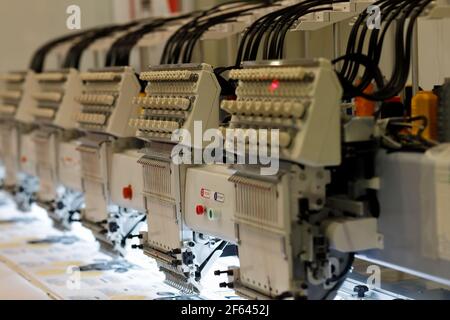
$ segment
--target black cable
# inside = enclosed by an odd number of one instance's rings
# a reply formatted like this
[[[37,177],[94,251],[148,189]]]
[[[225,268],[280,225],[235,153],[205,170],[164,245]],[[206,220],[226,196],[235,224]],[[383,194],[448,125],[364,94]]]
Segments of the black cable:
[[[251,11],[272,5],[272,1],[264,0],[254,0],[250,1],[236,1],[222,5],[217,6],[198,14],[195,18],[172,35],[166,44],[160,64],[165,64],[186,63],[191,61],[195,46],[201,38],[203,34],[213,26],[223,23],[234,21],[235,18],[246,14]]]
[[[139,224],[143,223],[146,219],[146,215],[143,215],[137,222],[136,224],[132,226],[128,232],[124,235],[121,236],[123,236],[121,241],[121,245],[123,248],[126,244],[126,240],[127,240],[129,236],[131,236],[136,227],[140,225]]]
[[[211,13],[213,13],[223,7],[223,4],[221,4],[204,11],[198,12],[191,21],[181,28],[170,37],[165,46],[161,59],[161,64],[167,64],[171,63],[171,58],[175,52],[179,52],[179,46],[183,38],[187,33],[190,28],[195,27],[197,23],[201,18],[206,16]],[[240,0],[236,2],[241,2]]]
[[[429,4],[432,0],[415,0],[411,1],[401,0],[382,0],[375,3],[379,8],[384,19],[383,22],[382,30],[372,30],[369,36],[369,31],[367,23],[368,13],[364,12],[359,16],[350,34],[348,42],[346,54],[338,59],[334,60],[334,64],[343,60],[343,64],[338,74],[344,88],[344,99],[349,99],[356,96],[360,96],[370,100],[381,101],[391,98],[399,93],[404,87],[409,76],[411,59],[411,50],[413,29],[418,17]],[[381,74],[379,67],[384,42],[387,32],[395,22],[395,53],[394,66],[389,80],[385,82]],[[374,81],[377,83],[377,90],[373,93],[369,94],[363,93],[367,86]],[[355,84],[355,80],[361,67],[365,67],[360,83]],[[367,52],[363,53],[364,44],[368,35],[369,37]]]
[[[284,54],[284,46],[287,33],[296,22],[302,17],[311,13],[324,11],[332,9],[332,4],[346,2],[346,0],[305,0],[305,1],[286,7],[282,7],[278,10],[270,13],[260,18],[256,21],[247,29],[242,38],[238,51],[235,67],[239,68],[242,61],[252,61],[256,60],[262,46],[262,57],[267,60],[274,59],[282,59]]]
[[[76,33],[64,36],[51,41],[47,43],[38,49],[33,55],[29,68],[37,73],[41,73],[44,69],[45,61],[47,56],[50,52],[52,50],[59,45],[76,39],[77,38],[82,38],[82,37],[93,33],[97,31],[97,27],[86,31]]]
[[[81,61],[82,56],[85,50],[93,43],[99,39],[107,37],[116,32],[124,30],[137,26],[141,22],[135,21],[124,25],[118,25],[108,26],[100,29],[89,36],[82,39],[82,40],[71,47],[68,53],[63,66],[65,68],[73,68],[78,69]]]
[[[333,282],[331,283],[336,282],[335,285],[319,300],[327,300],[331,293],[337,290],[342,284],[344,282],[347,275],[350,271],[353,265],[355,258],[355,254],[350,252],[347,263],[345,267],[340,274],[329,279],[326,281]]]
[[[135,46],[145,35],[155,31],[169,23],[179,20],[185,19],[193,16],[196,12],[169,18],[159,19],[154,20],[142,26],[138,29],[131,32],[116,40],[107,53],[106,66],[124,66],[130,64],[130,55],[132,50]]]

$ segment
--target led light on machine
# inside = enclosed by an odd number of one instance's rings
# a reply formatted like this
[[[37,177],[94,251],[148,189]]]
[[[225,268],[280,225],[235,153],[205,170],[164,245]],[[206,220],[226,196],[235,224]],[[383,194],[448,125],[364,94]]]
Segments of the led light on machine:
[[[315,76],[313,72],[309,72],[302,67],[281,67],[279,68],[255,68],[234,70],[230,71],[230,77],[231,79],[247,81],[270,81],[274,79],[287,81],[291,80],[296,81],[313,81]]]
[[[237,100],[222,101],[221,108],[232,115],[229,125],[229,129],[265,129],[269,131],[278,129],[280,133],[280,158],[314,166],[325,165],[336,165],[340,163],[341,159],[339,144],[340,140],[340,100],[342,90],[336,75],[329,61],[322,59],[317,59],[298,63],[266,62],[258,64],[244,62],[243,69],[234,70],[230,71],[230,78],[240,81],[236,90]]]
[[[247,81],[241,80],[240,86],[236,89],[236,93],[241,96],[253,96],[276,97],[274,96],[289,98],[301,97],[302,98],[308,98],[311,96],[313,88],[310,82],[281,81],[277,79],[270,81]]]

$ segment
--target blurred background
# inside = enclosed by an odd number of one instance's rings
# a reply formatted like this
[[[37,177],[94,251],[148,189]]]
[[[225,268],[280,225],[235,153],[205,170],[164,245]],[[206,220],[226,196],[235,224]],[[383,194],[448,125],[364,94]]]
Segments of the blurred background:
[[[198,9],[205,9],[215,4],[227,2],[231,0],[88,0],[0,0],[0,73],[10,70],[22,70],[27,68],[30,59],[35,49],[50,39],[73,31],[67,30],[66,23],[68,16],[66,10],[69,5],[78,5],[81,9],[81,23],[83,28],[115,22],[124,22],[134,19],[154,15],[162,16],[178,12],[186,12]],[[422,87],[431,89],[434,84],[443,82],[445,75],[450,74],[450,60],[448,56],[450,49],[450,19],[442,19],[437,21],[430,20],[420,21],[419,26],[420,83]],[[325,41],[324,35],[310,36],[310,48],[320,47],[320,52],[333,52],[332,43]],[[214,64],[228,64],[225,55],[212,55],[220,58],[216,61],[208,61]],[[298,34],[292,36],[289,46],[295,50],[295,45],[300,41],[294,41]],[[213,44],[209,50],[221,51],[219,44]],[[347,41],[342,41],[344,49]],[[295,52],[292,56],[296,56]]]
[[[113,22],[124,22],[154,15],[167,15],[178,12],[186,12],[201,8],[207,8],[215,4],[226,2],[228,0],[94,0],[10,0],[0,0],[0,73],[10,70],[19,70],[26,69],[33,51],[48,40],[73,31],[67,30],[66,21],[69,15],[65,12],[70,5],[78,5],[81,10],[81,20],[83,29],[98,25],[107,24]]]

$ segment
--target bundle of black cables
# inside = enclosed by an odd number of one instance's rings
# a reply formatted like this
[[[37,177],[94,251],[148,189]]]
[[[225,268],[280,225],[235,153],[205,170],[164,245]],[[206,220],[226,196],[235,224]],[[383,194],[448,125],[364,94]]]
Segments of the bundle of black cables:
[[[335,63],[342,62],[342,68],[337,72],[344,89],[344,100],[359,96],[376,101],[381,101],[389,99],[397,95],[404,87],[408,78],[410,67],[412,41],[414,26],[419,16],[433,0],[381,0],[373,4],[379,7],[382,21],[382,29],[369,29],[370,16],[369,12],[364,12],[359,16],[352,29],[348,42],[346,54],[332,62]],[[395,56],[394,67],[389,80],[385,81],[379,67],[386,33],[391,27],[395,29]],[[377,91],[370,94],[364,92],[368,85],[374,81],[377,85]],[[358,84],[354,84],[361,72],[361,68],[365,69]],[[363,52],[369,36],[366,52]]]
[[[143,22],[139,21],[135,21],[122,25],[115,25],[99,28],[95,31],[84,37],[70,48],[63,65],[63,68],[73,68],[77,69],[79,68],[82,56],[85,50],[96,41],[102,38],[108,37],[117,32],[121,31],[125,31],[129,29],[137,26]]]
[[[205,11],[199,13],[188,23],[175,32],[167,42],[162,55],[161,64],[168,64],[187,63],[191,62],[193,53],[195,46],[204,34],[212,27],[221,24],[235,21],[237,17],[246,15],[255,10],[267,7],[272,5],[273,1],[267,0],[253,0],[249,1],[235,1],[219,5]]]
[[[287,33],[296,22],[302,17],[311,13],[329,10],[333,9],[332,5],[337,3],[348,2],[347,0],[307,0],[287,7],[283,7],[278,10],[260,18],[248,28],[243,37],[239,49],[236,61],[235,67],[239,67],[243,61],[256,61],[262,45],[262,58],[265,60],[282,59],[284,55],[284,46]]]
[[[33,56],[30,65],[30,69],[38,73],[42,72],[44,68],[46,58],[50,51],[57,47],[57,46],[70,41],[73,41],[78,38],[83,38],[84,36],[88,36],[95,33],[97,30],[97,28],[93,28],[82,32],[79,32],[64,36],[51,41],[45,44],[36,51]]]
[[[135,21],[124,25],[114,25],[92,28],[82,32],[75,33],[58,38],[47,43],[38,49],[33,56],[30,65],[30,69],[40,74],[44,70],[45,60],[49,53],[58,46],[68,42],[75,42],[69,50],[64,62],[63,63],[62,68],[78,68],[83,52],[94,42],[102,37],[106,37],[115,32],[133,27],[142,22]]]
[[[183,15],[167,18],[156,19],[151,21],[128,33],[116,40],[109,50],[107,54],[106,63],[106,67],[115,66],[126,66],[130,64],[130,59],[131,51],[139,41],[141,39],[147,34],[162,29],[166,25],[174,21],[186,19],[191,17],[196,13],[192,13]]]

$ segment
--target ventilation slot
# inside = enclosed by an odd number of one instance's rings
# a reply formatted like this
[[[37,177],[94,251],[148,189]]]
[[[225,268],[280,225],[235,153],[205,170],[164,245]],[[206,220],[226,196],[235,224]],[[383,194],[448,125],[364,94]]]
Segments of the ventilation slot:
[[[275,184],[268,182],[255,180],[244,177],[234,176],[228,180],[236,184],[236,200],[235,217],[238,222],[251,225],[260,228],[282,228],[282,217],[279,216],[277,210],[277,189]]]
[[[47,167],[51,166],[51,163],[50,158],[51,160],[50,145],[51,141],[52,141],[49,136],[35,136],[33,140],[36,144],[36,155],[37,159],[36,159],[38,164],[43,167]]]
[[[169,162],[160,161],[143,158],[138,161],[143,167],[144,185],[144,193],[151,195],[171,201],[175,201],[172,195],[171,182],[171,170]]]
[[[82,171],[83,177],[101,181],[103,180],[102,176],[101,163],[101,158],[99,153],[100,149],[90,147],[82,146],[78,147],[78,152],[80,150]]]

